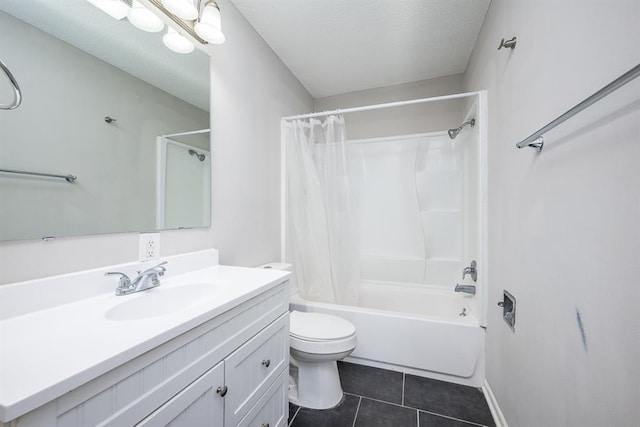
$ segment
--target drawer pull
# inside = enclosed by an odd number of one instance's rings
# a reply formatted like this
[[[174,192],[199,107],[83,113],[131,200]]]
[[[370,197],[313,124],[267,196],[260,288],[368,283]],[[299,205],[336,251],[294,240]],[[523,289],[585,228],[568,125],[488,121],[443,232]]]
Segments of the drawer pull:
[[[227,394],[228,390],[228,387],[226,386],[220,386],[222,387],[218,387],[216,391],[221,397],[223,397]]]
[[[266,359],[262,361],[262,365],[266,367],[267,369],[270,365],[270,359]],[[268,427],[268,423],[267,426]]]
[[[268,423],[264,423],[260,426],[263,427],[270,427],[270,424]]]

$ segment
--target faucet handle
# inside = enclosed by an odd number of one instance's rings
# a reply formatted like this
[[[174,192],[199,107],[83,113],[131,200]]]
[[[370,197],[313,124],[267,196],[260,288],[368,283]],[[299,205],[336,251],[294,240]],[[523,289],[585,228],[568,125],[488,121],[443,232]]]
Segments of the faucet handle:
[[[469,267],[465,267],[463,270],[463,274],[462,279],[464,279],[469,273],[471,276],[473,281],[476,282],[477,280],[477,262],[473,259]]]
[[[167,261],[165,261],[155,266],[154,269],[158,269],[161,270],[157,273],[161,276],[166,272],[166,267],[163,266],[167,264]]]
[[[120,281],[130,281],[130,280],[129,276],[124,273],[118,272],[105,272],[104,276],[118,275],[121,276],[120,279]]]
[[[128,275],[120,272],[107,272],[103,275],[107,276],[116,275],[120,276],[116,290],[116,295],[122,295],[126,293],[132,287],[132,283]]]
[[[164,266],[169,262],[165,261],[160,263],[153,267],[151,267],[143,271],[138,271],[138,274],[142,274],[154,272],[161,276],[166,272],[166,268]]]

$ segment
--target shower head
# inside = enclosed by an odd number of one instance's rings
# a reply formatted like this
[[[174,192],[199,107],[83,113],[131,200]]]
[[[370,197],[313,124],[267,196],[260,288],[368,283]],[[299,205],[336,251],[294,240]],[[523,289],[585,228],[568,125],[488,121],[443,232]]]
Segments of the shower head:
[[[190,149],[189,152],[190,155],[193,155],[197,157],[200,161],[204,161],[206,157],[205,154],[199,153],[194,150]]]
[[[450,129],[448,130],[448,134],[451,140],[455,139],[458,134],[459,133],[461,129],[459,128],[455,128],[457,129]]]
[[[472,128],[475,124],[475,119],[472,119],[462,124],[457,128],[453,128],[448,130],[448,134],[450,138],[452,140],[456,138],[456,137],[466,125],[470,125]]]

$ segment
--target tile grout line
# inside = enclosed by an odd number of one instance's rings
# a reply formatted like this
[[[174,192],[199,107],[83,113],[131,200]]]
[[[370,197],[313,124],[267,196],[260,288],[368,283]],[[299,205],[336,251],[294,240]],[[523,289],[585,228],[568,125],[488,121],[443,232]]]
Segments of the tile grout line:
[[[369,400],[387,404],[395,406],[402,407],[410,409],[417,409],[415,408],[410,408],[397,403],[386,401],[379,399],[368,397],[369,396],[358,395],[350,393],[343,393],[345,394],[349,394],[353,396],[358,397],[362,399],[367,399]]]
[[[402,382],[402,396],[401,398],[402,406],[404,406],[405,390],[405,381],[406,375],[407,374],[403,373]]]
[[[473,421],[466,420],[433,412],[425,410],[414,408],[417,409],[419,413],[420,412],[424,412],[435,416],[448,419],[462,422],[468,424],[480,427],[487,427],[486,425],[477,423]]]
[[[352,427],[355,427],[358,414],[360,406],[362,399],[362,397],[359,397],[358,406],[357,406],[353,422]]]

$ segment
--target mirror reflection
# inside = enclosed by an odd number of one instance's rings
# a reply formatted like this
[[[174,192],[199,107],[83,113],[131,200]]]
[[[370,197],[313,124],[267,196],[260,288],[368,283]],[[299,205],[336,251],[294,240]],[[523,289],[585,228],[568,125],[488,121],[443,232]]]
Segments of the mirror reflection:
[[[0,170],[73,175],[75,180],[45,176],[0,172],[0,240],[11,240],[198,227],[208,227],[210,221],[209,57],[198,49],[185,56],[166,49],[162,43],[163,31],[154,34],[140,31],[124,19],[114,19],[85,0],[46,1],[42,0],[3,0],[0,4],[0,59],[11,71],[22,89],[22,104],[14,110],[0,112]],[[13,97],[12,88],[7,79],[0,76],[0,103]]]

